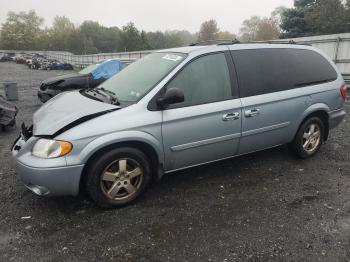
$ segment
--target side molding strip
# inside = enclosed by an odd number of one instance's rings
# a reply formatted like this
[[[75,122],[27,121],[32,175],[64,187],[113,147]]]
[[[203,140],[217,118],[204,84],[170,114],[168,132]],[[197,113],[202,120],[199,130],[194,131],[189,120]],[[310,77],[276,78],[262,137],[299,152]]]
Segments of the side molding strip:
[[[236,139],[240,137],[241,135],[240,133],[236,133],[236,134],[227,135],[225,136],[208,139],[194,142],[176,146],[171,147],[171,150],[175,152],[193,148],[207,145],[215,143],[223,142],[224,141]]]
[[[274,125],[261,128],[252,130],[246,131],[242,133],[242,137],[253,135],[257,134],[274,130],[279,129],[286,127],[290,125],[290,122],[285,122],[283,123]]]
[[[171,147],[172,152],[176,152],[189,149],[207,145],[211,144],[216,143],[222,142],[239,138],[241,136],[240,132],[235,134],[227,135],[225,136],[208,139],[194,142],[175,146]],[[279,124],[278,124],[261,128],[247,131],[242,133],[242,136],[248,136],[256,134],[270,131],[283,128],[289,126],[291,122],[287,122]]]

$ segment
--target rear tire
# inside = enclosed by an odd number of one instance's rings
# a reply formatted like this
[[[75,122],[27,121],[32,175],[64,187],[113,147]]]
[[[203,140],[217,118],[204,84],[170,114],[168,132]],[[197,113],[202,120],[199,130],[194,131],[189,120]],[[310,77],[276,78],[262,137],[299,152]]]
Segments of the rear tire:
[[[293,141],[290,146],[294,153],[300,158],[305,159],[312,157],[317,154],[321,147],[324,141],[325,126],[322,120],[318,117],[311,117],[303,122],[298,131]]]
[[[125,206],[135,201],[138,197],[144,193],[150,182],[151,178],[151,168],[150,161],[144,153],[137,149],[133,148],[124,147],[122,148],[117,148],[105,153],[96,159],[88,166],[86,181],[86,190],[97,205],[102,208],[107,209]]]

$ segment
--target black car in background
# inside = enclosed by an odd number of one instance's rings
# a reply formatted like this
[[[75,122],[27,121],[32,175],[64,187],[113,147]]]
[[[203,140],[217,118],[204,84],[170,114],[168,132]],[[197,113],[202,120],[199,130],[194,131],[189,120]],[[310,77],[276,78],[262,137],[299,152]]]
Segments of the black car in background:
[[[94,88],[122,70],[123,66],[122,61],[114,59],[110,59],[96,64],[91,65],[80,71],[76,73],[62,75],[60,76],[51,78],[43,81],[38,92],[38,99],[44,103],[61,92],[68,91],[91,88]]]

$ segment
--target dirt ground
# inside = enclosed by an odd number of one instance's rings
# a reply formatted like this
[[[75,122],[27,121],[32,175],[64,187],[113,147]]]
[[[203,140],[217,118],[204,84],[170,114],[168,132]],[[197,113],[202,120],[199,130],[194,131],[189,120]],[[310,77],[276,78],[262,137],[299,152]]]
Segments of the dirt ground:
[[[16,176],[11,165],[10,148],[18,133],[18,128],[0,133],[0,261],[213,261],[350,261],[350,116],[340,126],[331,132],[330,138],[316,157],[304,161],[297,159],[283,147],[196,168],[165,176],[161,182],[152,186],[148,192],[135,204],[125,208],[109,211],[101,211],[86,197],[43,198],[34,195],[25,188]],[[23,121],[29,123],[34,111],[40,106],[36,94],[40,81],[55,75],[67,73],[62,71],[37,71],[12,63],[0,63],[0,82],[11,80],[18,82],[20,99],[17,103],[19,108],[18,125]],[[345,108],[350,113],[350,102]]]

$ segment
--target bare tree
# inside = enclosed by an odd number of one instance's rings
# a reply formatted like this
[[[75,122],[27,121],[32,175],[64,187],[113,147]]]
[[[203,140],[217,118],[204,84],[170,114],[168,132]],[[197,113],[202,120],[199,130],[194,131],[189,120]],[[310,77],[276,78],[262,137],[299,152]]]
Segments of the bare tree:
[[[240,30],[241,40],[246,41],[255,41],[257,36],[256,36],[257,34],[258,26],[261,21],[261,18],[258,16],[252,16],[250,19],[244,20],[242,26]]]
[[[201,24],[199,35],[199,40],[202,41],[213,40],[217,39],[218,36],[217,35],[219,31],[219,29],[216,20],[212,19],[206,21]]]
[[[267,40],[271,40],[279,38],[280,33],[280,29],[277,20],[273,18],[263,18],[259,23],[257,27],[256,36],[256,40],[260,41]]]

